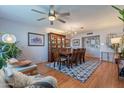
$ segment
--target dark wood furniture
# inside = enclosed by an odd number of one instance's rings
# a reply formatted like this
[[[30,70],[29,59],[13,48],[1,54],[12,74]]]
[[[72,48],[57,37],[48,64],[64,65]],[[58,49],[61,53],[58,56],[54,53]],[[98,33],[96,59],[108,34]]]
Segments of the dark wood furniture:
[[[123,79],[124,81],[124,77],[120,76],[120,71],[121,73],[122,68],[124,68],[124,58],[117,57],[119,58],[115,58],[115,63],[117,64],[118,74],[118,80],[122,80]]]
[[[71,55],[68,59],[69,68],[70,66],[72,68],[74,63],[74,65],[78,65],[79,54],[78,49],[73,49],[73,51]]]
[[[56,65],[60,67],[59,68],[61,71],[61,66],[64,65],[68,66],[68,62],[67,64],[68,60],[68,55],[70,55],[70,52],[69,54],[64,51],[62,52],[55,51],[57,52],[54,52],[53,56],[54,54],[53,58],[54,56],[54,62],[53,60],[54,64],[54,68]]]
[[[84,63],[85,61],[85,56],[86,48],[79,48],[78,51],[79,59],[80,65],[82,62],[82,58]]]
[[[80,48],[76,49],[73,49],[73,51],[68,61],[70,62],[68,62],[70,67],[73,67],[73,64],[78,65],[79,63],[82,64],[82,58],[84,63],[85,61],[85,53],[86,49],[84,48]]]
[[[65,43],[66,37],[63,35],[52,33],[48,33],[48,60],[49,62],[53,62],[54,60],[54,56],[53,56],[55,52],[57,52],[61,49],[65,48],[66,43],[65,45]]]
[[[65,52],[61,52],[58,54],[65,56],[69,56],[73,53],[69,52],[67,52],[63,51]]]
[[[66,39],[65,43],[66,47],[71,47],[71,40],[70,39]]]

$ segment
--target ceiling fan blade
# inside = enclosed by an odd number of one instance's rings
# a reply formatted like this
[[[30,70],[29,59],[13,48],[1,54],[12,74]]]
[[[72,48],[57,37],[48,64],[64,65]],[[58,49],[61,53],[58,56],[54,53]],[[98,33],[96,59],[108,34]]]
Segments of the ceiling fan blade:
[[[53,25],[53,21],[50,21],[50,24]]]
[[[46,19],[47,18],[41,18],[39,19],[36,20],[39,21]]]
[[[46,14],[46,13],[38,10],[32,9],[31,8],[32,11],[42,14]]]
[[[57,20],[63,23],[65,23],[67,22],[63,20],[58,18]]]
[[[58,15],[63,16],[70,16],[70,13],[68,12],[66,13],[61,13]]]

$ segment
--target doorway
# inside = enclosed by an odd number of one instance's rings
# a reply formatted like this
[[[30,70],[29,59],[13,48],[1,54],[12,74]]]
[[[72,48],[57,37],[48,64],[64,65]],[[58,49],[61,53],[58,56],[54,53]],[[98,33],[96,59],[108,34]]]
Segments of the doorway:
[[[90,57],[99,58],[100,58],[100,35],[94,35],[96,36],[92,36],[82,37],[82,48],[86,48],[86,56]]]

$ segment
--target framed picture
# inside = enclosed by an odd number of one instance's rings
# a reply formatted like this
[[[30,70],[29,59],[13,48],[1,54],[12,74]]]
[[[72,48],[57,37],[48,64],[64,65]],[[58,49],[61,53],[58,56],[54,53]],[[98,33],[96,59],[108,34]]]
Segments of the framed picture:
[[[28,46],[44,46],[45,44],[45,35],[41,34],[34,33],[28,32]]]
[[[74,39],[73,42],[73,46],[80,46],[80,39]]]

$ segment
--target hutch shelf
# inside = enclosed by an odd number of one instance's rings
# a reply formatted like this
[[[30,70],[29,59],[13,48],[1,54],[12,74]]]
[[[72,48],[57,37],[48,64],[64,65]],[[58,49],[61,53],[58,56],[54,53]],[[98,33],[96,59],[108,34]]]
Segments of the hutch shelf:
[[[66,46],[66,39],[65,35],[63,35],[52,33],[48,33],[48,60],[49,62],[53,62],[54,58],[53,57],[54,52],[59,50],[60,49],[67,47]]]

